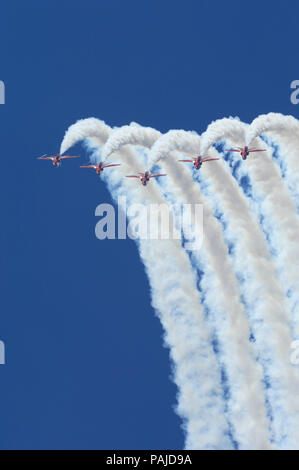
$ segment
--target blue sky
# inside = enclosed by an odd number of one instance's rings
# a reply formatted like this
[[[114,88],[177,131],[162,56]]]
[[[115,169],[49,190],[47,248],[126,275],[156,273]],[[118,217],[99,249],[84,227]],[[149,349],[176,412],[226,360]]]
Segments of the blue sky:
[[[98,203],[111,201],[109,193],[92,172],[78,170],[78,161],[70,161],[57,170],[35,159],[39,155],[58,151],[65,129],[78,119],[94,116],[104,120],[110,125],[124,125],[133,120],[164,132],[172,128],[192,129],[201,133],[212,120],[231,115],[249,122],[259,114],[272,111],[299,116],[299,107],[290,103],[290,82],[299,78],[298,61],[298,2],[241,2],[230,0],[223,2],[192,0],[137,1],[133,0],[69,1],[15,1],[1,5],[0,20],[1,64],[0,77],[6,84],[6,104],[0,106],[1,192],[2,231],[0,340],[5,341],[7,364],[0,366],[0,449],[74,449],[174,449],[184,447],[184,438],[180,421],[174,411],[177,390],[171,379],[171,369],[167,349],[163,347],[163,332],[151,306],[148,282],[133,242],[129,240],[98,241],[93,233],[96,222],[94,211]],[[82,164],[87,157],[82,145],[73,150],[79,152]]]

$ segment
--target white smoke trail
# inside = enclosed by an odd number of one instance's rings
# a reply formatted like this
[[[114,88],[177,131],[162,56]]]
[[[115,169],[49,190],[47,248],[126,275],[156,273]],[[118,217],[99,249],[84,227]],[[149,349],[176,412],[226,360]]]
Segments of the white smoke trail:
[[[278,146],[278,157],[280,157],[280,163],[285,171],[286,182],[293,196],[294,201],[297,205],[297,210],[299,213],[299,167],[298,163],[299,157],[299,121],[292,116],[286,116],[279,113],[270,113],[265,115],[261,115],[252,121],[246,136],[246,141],[248,145],[251,145],[252,141],[261,134],[265,134],[271,137]]]
[[[228,448],[232,446],[225,417],[219,369],[210,342],[210,338],[201,312],[200,301],[196,287],[195,279],[187,256],[181,248],[179,241],[154,241],[140,241],[140,254],[148,273],[152,290],[153,307],[159,312],[159,316],[166,332],[166,341],[170,348],[172,359],[176,365],[175,380],[180,390],[178,410],[180,414],[187,422],[187,448]],[[114,198],[125,194],[129,201],[145,202],[149,195],[154,202],[158,200],[154,185],[147,193],[143,192],[144,188],[130,184],[121,178],[121,173],[113,170],[104,174]],[[82,121],[70,127],[66,134],[63,142],[71,142],[73,146],[79,134],[78,140],[85,139],[90,137],[88,126]],[[129,149],[122,149],[118,156],[124,164],[133,168],[138,165],[135,155]],[[94,127],[91,135],[97,137],[99,146],[102,127],[100,123],[98,133]],[[63,143],[62,147],[66,152],[67,146]],[[184,273],[183,277],[177,274]],[[106,142],[106,138],[101,141]]]
[[[166,136],[162,136],[155,144],[150,155],[150,161],[148,166],[151,168],[162,156],[166,157],[169,152],[169,148],[179,150],[181,144],[185,150],[194,153],[199,147],[199,137],[196,135],[182,131],[170,131]],[[115,138],[115,145],[111,145],[109,141],[109,148],[120,148],[120,145],[125,145],[129,143],[133,143],[137,145],[145,145],[150,146],[152,142],[156,137],[157,131],[150,132],[148,128],[146,131],[147,137],[150,133],[153,139],[146,138],[142,134],[142,128],[139,128],[137,133],[126,128],[119,129],[119,133],[123,139]],[[261,405],[262,412],[260,413],[259,422],[254,424],[258,429],[262,428],[261,435],[256,436],[256,440],[253,444],[253,448],[257,446],[267,446],[267,420],[265,417],[265,410],[263,402],[259,403],[259,399],[255,400],[254,409],[257,403]],[[206,292],[206,297],[209,297],[212,308],[215,308],[214,292],[209,289],[210,293],[210,297]],[[205,282],[207,287],[215,275],[209,277],[209,282]],[[245,447],[248,446],[248,441],[241,444]],[[261,372],[258,379],[261,383]],[[242,306],[238,304],[238,308],[241,310]],[[113,136],[111,136],[109,140],[113,141]],[[262,393],[255,395],[262,397]],[[246,426],[249,430],[248,422]],[[246,339],[248,340],[249,332]],[[126,132],[128,133],[127,138],[126,137]],[[255,433],[251,433],[252,437]],[[226,252],[223,256],[226,257]],[[249,343],[247,340],[245,344]]]
[[[132,145],[139,145],[145,147],[151,147],[152,145],[160,135],[160,132],[150,127],[142,127],[133,122],[133,126],[123,126],[116,131],[106,143],[103,150],[103,158],[106,159],[110,155],[118,150],[125,145],[131,144]]]
[[[218,339],[221,350],[220,356],[227,374],[230,388],[229,415],[237,434],[238,440],[241,448],[269,448],[268,437],[268,423],[263,395],[262,372],[260,365],[255,361],[252,345],[249,341],[250,332],[243,306],[240,301],[237,281],[233,274],[227,251],[223,241],[220,226],[214,218],[207,201],[202,195],[198,187],[194,184],[188,171],[183,165],[179,167],[166,158],[175,150],[191,152],[195,156],[200,146],[199,136],[182,130],[170,131],[159,139],[152,148],[150,159],[151,165],[163,160],[163,167],[172,180],[168,187],[168,192],[172,192],[176,200],[180,199],[194,204],[203,201],[205,214],[205,242],[200,252],[191,254],[198,267],[206,273],[201,282],[206,294],[206,301],[211,311],[210,320],[218,335]],[[246,410],[246,422],[240,419],[240,409]],[[253,432],[254,427],[260,431],[258,435]]]
[[[244,134],[246,125],[237,118],[225,118],[214,121],[208,126],[206,130],[201,136],[201,151],[202,155],[205,155],[210,147],[217,142],[225,139],[232,141],[236,144],[243,144],[245,138]]]
[[[184,151],[196,155],[196,151],[198,153],[200,143],[200,139],[198,135],[191,132],[187,132],[183,130],[171,130],[166,134],[156,141],[150,153],[149,160],[149,164],[150,168],[159,162],[163,160],[168,157],[169,152],[172,150],[180,150],[184,149]]]
[[[292,318],[293,328],[295,335],[299,332],[298,327],[298,298],[299,292],[297,278],[295,274],[297,272],[298,246],[295,236],[298,225],[294,206],[276,167],[272,162],[271,157],[268,152],[264,152],[262,157],[252,153],[237,175],[238,181],[241,182],[241,178],[247,171],[252,183],[252,197],[257,206],[255,210],[267,220],[261,223],[276,251],[275,261],[279,268],[279,275],[293,314]],[[290,365],[290,348],[291,340],[288,331],[289,319],[288,312],[277,310],[276,315],[276,327],[268,340],[268,335],[262,333],[260,340],[264,343],[263,351],[268,363],[272,360],[273,372],[275,380],[275,394],[280,388],[280,393],[284,393],[284,411],[288,417],[289,427],[289,441],[281,444],[296,448],[298,441],[298,406],[294,399],[294,393],[299,384],[297,371]],[[211,124],[211,134],[209,131],[210,125],[204,135],[203,139],[204,145],[203,152],[208,150],[209,146],[218,140],[229,139],[243,144],[245,140],[245,132],[249,127],[237,121],[224,119]],[[265,148],[265,144],[255,139],[252,144],[260,148]],[[274,362],[272,354],[266,353],[272,350],[277,355]],[[271,316],[272,324],[274,320]]]
[[[282,285],[292,312],[292,329],[294,338],[299,338],[299,279],[298,274],[299,244],[298,240],[299,222],[296,212],[296,207],[290,196],[285,183],[276,165],[275,166],[268,150],[261,155],[251,154],[240,172],[236,174],[239,180],[242,175],[247,172],[252,182],[252,197],[256,204],[256,211],[266,219],[262,224],[272,246],[277,264]],[[259,138],[252,141],[257,146],[261,148],[268,147]]]
[[[299,304],[299,280],[297,274],[297,262],[299,251],[296,233],[298,233],[299,225],[294,204],[290,198],[285,184],[272,160],[270,153],[268,151],[261,154],[252,154],[236,174],[239,182],[244,175],[248,174],[252,182],[252,199],[256,204],[255,209],[259,218],[261,214],[267,219],[262,225],[276,253],[276,261],[285,292],[289,300],[293,314],[293,322],[294,336],[299,338],[299,320],[297,311]],[[245,142],[247,132],[247,141],[253,142],[259,148],[268,147],[258,139],[252,140],[253,134],[248,126],[238,121],[229,119],[222,119],[211,124],[203,136],[203,151],[207,151],[208,147],[217,141],[226,138],[240,142]],[[257,125],[252,128],[257,130]]]
[[[235,183],[231,192],[228,188],[228,170],[213,177],[208,163],[201,171],[209,180],[212,187],[221,192],[221,181],[225,188],[217,198],[207,187],[203,188],[214,207],[219,206],[227,226],[223,229],[228,240],[234,240],[234,252],[232,256],[235,272],[243,274],[246,264],[246,284],[240,283],[256,343],[266,374],[265,383],[272,410],[274,440],[278,448],[298,448],[298,409],[296,397],[298,386],[298,374],[290,364],[290,353],[289,316],[283,305],[281,290],[277,284],[273,267],[265,250],[265,242],[253,219],[248,217],[247,238],[245,225],[240,229],[235,217],[241,218],[243,209],[248,216],[248,209]],[[180,388],[179,410],[187,425],[187,448],[198,448],[199,444],[204,448],[228,448],[230,444],[221,393],[218,365],[211,350],[209,333],[206,329],[206,324],[199,312],[199,298],[190,306],[190,301],[186,307],[183,300],[174,289],[178,274],[173,271],[173,264],[165,261],[165,241],[140,241],[140,249],[153,289],[153,304],[160,312],[160,318],[167,332],[167,340],[177,366],[175,379]],[[215,330],[223,335],[217,338],[231,393],[228,401],[229,419],[237,433],[237,438],[241,448],[269,448],[267,433],[268,422],[263,397],[263,389],[259,389],[262,372],[257,363],[243,306],[240,302],[237,282],[222,238],[220,229],[209,209],[208,228],[209,237],[201,257],[192,255],[196,266],[206,273],[201,280],[205,305],[212,307],[209,311],[208,318]],[[283,288],[292,311],[293,330],[296,334],[299,323],[297,308],[299,291],[295,275],[297,250],[296,225],[294,221],[295,209],[289,197],[287,188],[266,152],[259,160],[252,154],[234,175],[241,184],[247,168],[252,184],[250,208],[256,217],[262,216],[261,225],[274,252]],[[144,133],[141,127],[134,123],[114,131],[118,139],[112,139],[111,129],[105,131],[103,121],[100,131],[95,129],[90,121],[85,130],[90,126],[93,139],[101,146],[110,135],[110,144],[102,154],[105,158],[113,152],[121,149],[118,156],[124,164],[121,170],[104,173],[113,196],[128,193],[130,201],[147,201],[155,185],[145,189],[120,179],[125,169],[144,170],[132,149],[120,148],[128,143],[150,147],[161,133],[149,128]],[[163,156],[163,164],[171,178],[161,182],[166,193],[167,199],[183,202],[200,202],[200,195],[195,189],[186,168],[182,166],[180,170],[168,161],[167,157],[172,150],[182,150],[186,152],[197,152],[199,147],[199,136],[181,131],[171,131],[166,139],[164,135],[156,142],[150,155],[150,168]],[[242,146],[249,134],[248,126],[234,118],[214,121],[202,136],[201,148],[203,156],[212,144],[220,140],[228,140]],[[221,425],[216,435],[213,419],[204,440],[205,426],[216,413],[221,414]],[[69,148],[64,142],[76,142],[75,132],[82,132],[79,124],[65,139],[61,148],[64,152]],[[185,344],[178,346],[179,319],[183,325],[180,339],[191,343],[191,349],[186,349]],[[188,261],[184,257],[193,281],[187,284],[192,292],[197,289]],[[208,393],[203,393],[201,375],[206,378]],[[171,260],[183,253],[178,243]],[[232,198],[238,195],[239,211],[233,207]],[[215,368],[214,375],[209,375],[209,364],[212,359]],[[197,346],[196,340],[201,332],[204,347]],[[285,134],[281,128],[277,135],[279,145]],[[207,350],[203,369],[201,353]],[[162,262],[154,264],[158,252]],[[167,252],[175,248],[175,243],[171,242]],[[192,355],[197,358],[195,366],[190,359]],[[155,202],[161,197],[155,189]],[[232,290],[230,299],[227,291],[228,285]],[[242,375],[244,367],[248,369],[246,377]],[[139,127],[139,135],[134,132],[133,127]],[[165,272],[165,283],[159,283]],[[169,298],[166,303],[164,296],[169,292]],[[192,325],[188,320],[190,308]],[[197,392],[198,400],[191,400]],[[239,241],[238,236],[244,236],[244,241]],[[230,318],[225,317],[225,312],[230,312]],[[259,255],[261,260],[252,260]],[[242,261],[242,250],[246,251]],[[201,414],[208,409],[209,413]]]
[[[79,120],[74,124],[70,126],[66,132],[60,147],[60,154],[65,153],[69,148],[73,146],[78,142],[84,139],[87,134],[90,140],[93,140],[93,138],[106,140],[110,134],[111,128],[105,124],[106,123],[95,118],[88,118]]]
[[[290,315],[287,320],[281,313],[288,311],[283,292],[278,282],[277,274],[264,237],[257,222],[252,215],[246,200],[236,182],[231,176],[226,164],[215,165],[207,164],[202,166],[200,180],[209,185],[206,192],[208,199],[212,201],[213,207],[221,211],[221,217],[225,234],[229,245],[233,247],[231,255],[234,261],[234,269],[238,279],[242,280],[241,285],[242,295],[246,305],[252,332],[257,343],[265,345],[261,355],[261,359],[267,376],[268,368],[269,359],[276,363],[275,358],[278,352],[274,346],[275,337],[280,336],[283,343],[289,348],[290,342],[290,333],[289,329]],[[277,400],[282,400],[276,395],[274,399],[271,389],[267,391],[268,398],[272,406],[271,415],[271,424],[276,444],[280,442],[280,437],[285,431],[287,427],[285,415],[278,411]],[[213,149],[210,154],[215,157],[220,155]],[[272,374],[278,372],[272,367]],[[283,384],[284,377],[280,379]]]

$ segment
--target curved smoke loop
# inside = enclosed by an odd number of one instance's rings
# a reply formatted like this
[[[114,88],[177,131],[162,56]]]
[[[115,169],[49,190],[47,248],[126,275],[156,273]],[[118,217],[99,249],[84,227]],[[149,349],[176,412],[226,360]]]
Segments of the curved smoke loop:
[[[299,368],[290,363],[292,339],[299,338],[299,288],[298,265],[299,255],[297,202],[299,174],[297,163],[299,155],[299,123],[294,117],[272,113],[257,117],[250,126],[234,118],[224,118],[211,123],[201,137],[193,131],[173,130],[163,135],[157,130],[134,123],[113,130],[103,122],[94,118],[80,120],[68,129],[61,145],[62,154],[78,141],[87,139],[98,150],[93,159],[117,158],[124,166],[107,172],[104,178],[114,198],[125,194],[129,201],[162,203],[166,200],[171,203],[204,203],[205,240],[201,249],[188,254],[178,240],[138,241],[139,251],[149,277],[152,291],[152,301],[164,327],[166,339],[175,368],[175,380],[179,388],[178,411],[183,420],[186,433],[186,448],[299,449],[299,403],[297,396],[299,381]],[[190,172],[184,165],[175,161],[180,154],[221,156],[225,145],[257,145],[267,150],[258,156],[253,153],[242,166],[237,159],[226,154],[223,162],[204,164],[200,172]],[[142,171],[160,165],[169,176],[162,182],[153,182],[145,189],[129,183],[123,176],[128,171]],[[147,162],[144,161],[144,152],[137,151],[141,147],[147,148]],[[166,250],[168,254],[167,260],[163,255]]]

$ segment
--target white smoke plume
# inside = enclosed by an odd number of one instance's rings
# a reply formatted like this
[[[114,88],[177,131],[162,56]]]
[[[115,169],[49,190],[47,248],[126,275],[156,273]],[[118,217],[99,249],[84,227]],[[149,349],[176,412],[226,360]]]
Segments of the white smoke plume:
[[[214,121],[208,126],[206,130],[201,136],[201,149],[202,155],[205,155],[210,147],[217,142],[225,139],[234,142],[236,146],[236,144],[243,144],[245,140],[246,125],[237,118],[225,118]]]
[[[205,324],[199,296],[196,286],[196,280],[186,253],[181,248],[180,241],[141,241],[139,242],[140,254],[148,273],[152,292],[152,303],[158,314],[166,333],[166,342],[170,348],[170,353],[175,365],[175,381],[179,387],[178,410],[185,422],[188,448],[214,449],[219,448],[232,448],[232,444],[224,410],[220,373],[213,349],[211,344],[210,333]],[[161,202],[161,197],[153,185],[146,194],[140,186],[122,179],[120,173],[116,171],[110,171],[105,177],[114,197],[126,195],[128,201],[143,202],[150,197],[153,202]],[[135,154],[127,148],[117,152],[116,157],[133,170],[140,164],[137,160]],[[83,132],[72,125],[64,138],[75,143],[75,135],[80,135],[79,140],[90,138],[89,131]],[[113,134],[119,135],[119,129],[111,131],[109,144],[114,139]],[[78,122],[78,127],[84,126],[84,122]],[[177,272],[185,274],[181,277],[177,276]],[[103,144],[109,141],[103,138]]]
[[[238,436],[241,448],[256,448],[260,446],[265,449],[268,445],[268,426],[263,398],[262,374],[260,368],[252,358],[248,339],[250,335],[242,305],[240,302],[236,279],[232,275],[227,256],[227,250],[223,243],[220,228],[207,207],[207,203],[205,200],[205,229],[208,239],[212,237],[215,241],[216,248],[207,242],[203,248],[206,252],[205,257],[195,256],[195,264],[205,272],[201,282],[205,287],[205,296],[206,302],[214,317],[213,326],[218,332],[219,342],[222,346],[221,357],[231,384],[231,397],[228,404],[229,418]],[[163,135],[154,143],[149,156],[149,164],[150,168],[164,158],[173,150],[185,150],[194,153],[199,147],[199,136],[180,130],[175,130]],[[163,166],[171,178],[171,188],[168,187],[168,194],[173,194],[174,202],[180,199],[184,202],[200,203],[201,195],[195,185],[192,195],[190,190],[191,178],[183,167],[180,171],[185,171],[183,178],[179,177],[174,179],[173,162],[166,163],[163,159]],[[157,132],[150,132],[148,128],[144,129],[144,134],[153,136],[153,139],[146,139],[142,132],[142,127],[134,132],[126,126],[117,131],[122,137],[122,146],[134,141],[135,145],[145,145],[149,147],[156,136]],[[242,408],[248,410],[246,421],[240,420],[240,412]],[[117,142],[115,148],[120,148],[118,135],[115,139],[112,134],[108,140]],[[219,290],[219,284],[221,286],[217,301],[215,297],[215,290]],[[225,316],[231,310],[232,319],[226,319]],[[212,266],[214,272],[209,272],[208,266]],[[227,326],[230,321],[235,324],[231,327]],[[252,432],[253,429],[260,429],[259,433]],[[239,340],[239,347],[235,347]],[[124,137],[127,131],[127,139]],[[113,147],[109,142],[109,148]],[[250,422],[248,416],[252,417]]]
[[[241,184],[241,177],[247,174],[250,178],[252,186],[252,198],[256,204],[255,210],[258,216],[262,216],[267,222],[262,224],[268,228],[267,234],[272,246],[276,251],[275,261],[278,268],[278,272],[286,298],[292,313],[292,319],[285,309],[276,308],[276,303],[273,298],[269,297],[270,302],[276,311],[276,317],[270,316],[275,323],[272,334],[269,330],[271,348],[263,348],[268,364],[272,363],[275,368],[273,372],[276,378],[275,389],[275,398],[278,399],[277,390],[281,389],[281,400],[284,396],[284,408],[288,418],[289,440],[284,443],[288,446],[295,446],[298,439],[298,416],[299,408],[292,399],[294,391],[298,386],[298,371],[291,366],[289,358],[290,342],[290,326],[292,326],[293,336],[297,337],[299,332],[298,325],[298,300],[299,290],[298,279],[296,275],[299,246],[295,237],[295,232],[299,229],[294,205],[288,195],[286,186],[271,158],[271,154],[267,151],[262,155],[252,154],[237,175],[238,180]],[[204,151],[208,150],[209,146],[220,140],[228,139],[234,143],[244,145],[247,130],[249,134],[249,127],[241,122],[224,119],[211,124],[203,135]],[[265,144],[258,139],[252,141],[254,146],[260,148],[266,148]],[[266,340],[267,336],[263,334],[261,340]],[[264,317],[269,312],[267,308],[264,312]],[[281,417],[281,425],[286,419]],[[273,362],[273,354],[277,356]],[[257,331],[261,332],[260,325]],[[260,296],[264,297],[264,291]],[[274,387],[270,387],[272,392]],[[287,431],[283,434],[287,436]]]
[[[252,199],[256,202],[255,209],[258,217],[264,216],[267,221],[264,226],[273,248],[276,252],[276,260],[284,289],[290,303],[293,314],[293,323],[294,337],[299,337],[299,320],[297,311],[299,303],[299,280],[297,274],[297,265],[295,261],[299,255],[299,246],[296,235],[299,228],[295,205],[289,196],[287,186],[282,178],[278,169],[273,163],[271,154],[267,145],[258,139],[252,140],[258,129],[263,132],[264,128],[253,123],[254,132],[250,131],[251,127],[239,121],[230,119],[224,119],[213,122],[202,136],[202,149],[205,153],[210,146],[218,141],[225,139],[237,143],[251,142],[256,147],[268,150],[258,154],[252,153],[246,162],[236,174],[240,183],[243,175],[248,175],[252,185]]]
[[[193,204],[201,202],[204,204],[204,222],[205,240],[201,250],[192,254],[193,261],[205,274],[202,279],[201,283],[205,293],[205,301],[211,312],[210,321],[217,334],[220,350],[220,359],[226,373],[230,390],[230,398],[228,402],[228,410],[230,419],[238,437],[240,448],[267,448],[268,424],[263,396],[262,373],[260,366],[254,357],[254,352],[249,340],[250,334],[248,322],[241,302],[239,289],[222,235],[220,225],[213,217],[209,203],[202,194],[198,186],[193,183],[190,173],[183,164],[177,165],[169,157],[173,151],[185,151],[195,155],[199,153],[200,139],[198,135],[180,130],[169,132],[160,138],[154,145],[151,152],[151,161],[163,163],[163,167],[171,179],[168,189],[176,198]],[[246,410],[247,422],[240,420],[240,409]],[[253,430],[256,426],[260,429],[259,435],[255,435]]]
[[[104,121],[101,121],[95,118],[89,118],[87,119],[82,119],[78,121],[74,124],[70,126],[66,132],[60,147],[60,154],[65,153],[69,148],[73,146],[78,142],[85,139],[85,135],[88,135],[90,140],[97,139],[101,139],[105,140],[108,138],[111,128],[104,123]]]
[[[103,158],[106,159],[110,155],[118,150],[125,145],[131,144],[138,145],[146,147],[150,147],[160,135],[160,132],[153,129],[149,127],[143,127],[139,126],[134,122],[133,125],[123,126],[115,131],[108,140],[105,145],[103,151]]]
[[[294,203],[290,196],[287,186],[281,176],[278,168],[273,162],[270,151],[265,151],[262,156],[254,154],[246,161],[246,171],[252,183],[252,198],[256,204],[256,209],[259,217],[262,216],[266,221],[263,225],[272,248],[275,253],[275,257],[281,284],[292,312],[292,323],[293,337],[299,339],[299,281],[298,272],[299,246],[298,238],[299,226],[299,220],[296,214],[296,208]],[[258,138],[253,141],[260,148],[264,148],[268,147]]]
[[[298,163],[299,157],[299,122],[292,116],[286,116],[279,113],[270,113],[266,115],[261,115],[252,122],[248,129],[246,137],[246,141],[250,146],[256,137],[263,135],[270,137],[278,147],[278,158],[282,167],[285,172],[286,180],[288,186],[293,196],[295,204],[297,205],[297,212],[299,212],[299,167]]]

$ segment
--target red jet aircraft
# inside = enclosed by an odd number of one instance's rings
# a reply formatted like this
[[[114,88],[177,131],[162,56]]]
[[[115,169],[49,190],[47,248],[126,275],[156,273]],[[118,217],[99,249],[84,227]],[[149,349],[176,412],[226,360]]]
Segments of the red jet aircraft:
[[[97,175],[101,175],[99,174],[105,169],[103,168],[118,166],[122,165],[120,164],[105,164],[102,162],[97,163],[99,164],[94,164],[90,165],[80,166],[82,168],[91,168],[95,169]]]
[[[241,156],[243,160],[246,160],[249,154],[249,153],[253,152],[257,152],[266,151],[263,149],[258,149],[250,148],[247,146],[243,147],[238,147],[231,149],[226,149],[226,151],[236,152],[240,153]]]
[[[150,174],[149,171],[147,171],[143,173],[138,173],[138,175],[129,175],[126,177],[135,178],[139,178],[141,182],[142,185],[146,186],[150,179],[151,178],[153,178],[161,176],[166,176],[166,174]]]
[[[60,166],[62,162],[60,161],[63,159],[67,159],[80,158],[77,156],[63,156],[59,154],[58,154],[47,157],[45,156],[38,157],[38,159],[51,160],[53,165],[56,166]]]
[[[199,170],[204,162],[210,161],[219,160],[219,158],[215,158],[203,157],[199,156],[191,159],[181,160],[178,161],[182,162],[193,162],[193,164],[196,170]]]

